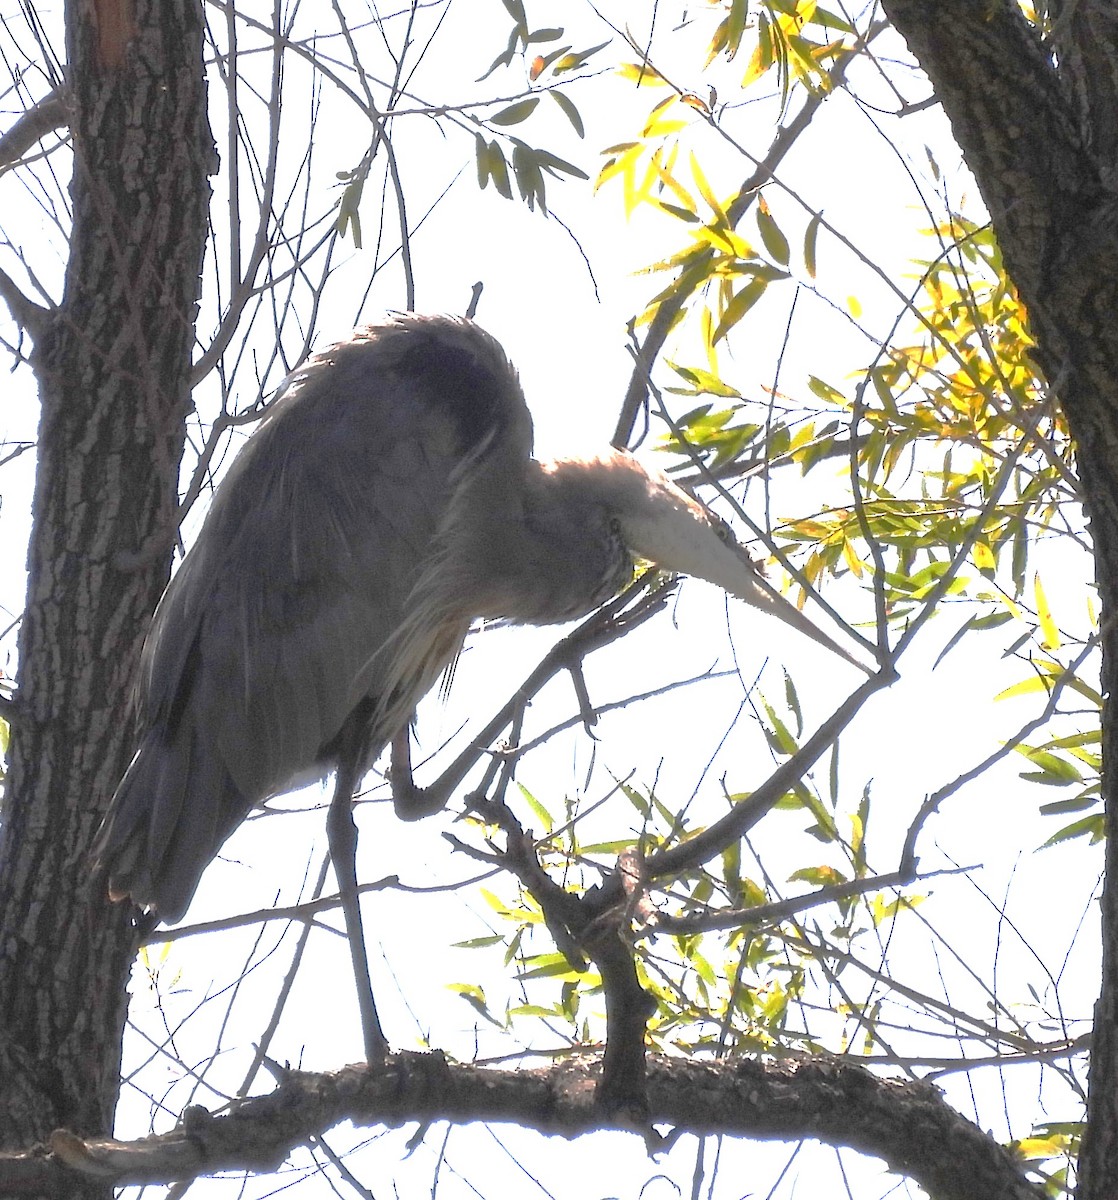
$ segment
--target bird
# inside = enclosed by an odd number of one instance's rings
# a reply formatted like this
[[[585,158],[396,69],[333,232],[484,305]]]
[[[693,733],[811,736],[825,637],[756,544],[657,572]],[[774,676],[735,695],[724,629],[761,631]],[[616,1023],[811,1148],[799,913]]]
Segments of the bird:
[[[636,559],[707,580],[788,623],[867,671],[767,583],[727,525],[666,477],[623,450],[544,462],[533,456],[533,425],[517,373],[497,340],[467,318],[402,313],[362,328],[291,372],[217,488],[201,529],[157,605],[142,651],[135,700],[140,745],[113,796],[92,850],[94,868],[114,899],[128,898],[170,924],[182,919],[206,867],[254,806],[295,786],[338,773],[327,831],[352,944],[362,938],[357,901],[351,797],[386,745],[405,737],[419,700],[454,661],[478,618],[537,625],[568,622],[590,613],[631,581]],[[385,1047],[374,1008],[362,1010],[369,1060]],[[361,991],[369,973],[354,957]]]

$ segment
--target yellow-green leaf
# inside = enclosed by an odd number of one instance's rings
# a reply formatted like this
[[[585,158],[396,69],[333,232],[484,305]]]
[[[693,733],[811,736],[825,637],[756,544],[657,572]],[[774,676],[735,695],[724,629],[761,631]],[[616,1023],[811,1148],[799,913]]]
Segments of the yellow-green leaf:
[[[489,144],[479,134],[476,138],[476,155],[478,187],[483,190],[487,185],[491,176],[491,171],[488,159],[489,151]]]
[[[489,145],[487,160],[488,169],[496,189],[500,195],[506,199],[512,199],[512,189],[507,164],[501,146],[494,140]]]
[[[788,263],[790,255],[789,243],[773,218],[764,197],[760,195],[756,216],[756,220],[763,244],[775,261],[782,266]]]
[[[1044,648],[1053,651],[1058,649],[1061,643],[1059,632],[1052,615],[1038,572],[1034,576],[1034,590],[1038,619],[1042,635],[1042,644]]]
[[[742,82],[742,87],[745,88],[765,74],[772,66],[774,62],[774,48],[770,23],[763,13],[759,18],[758,29],[758,43],[752,55]]]
[[[821,865],[821,866],[802,868],[792,873],[789,877],[789,881],[801,881],[820,886],[833,886],[845,882],[847,877],[829,865]]]
[[[986,542],[979,540],[973,546],[972,553],[975,565],[980,571],[993,572],[996,566],[996,560],[992,550]]]
[[[581,116],[577,108],[569,98],[557,89],[548,92],[554,102],[558,105],[573,127],[579,138],[584,138],[585,131]]]
[[[692,173],[700,193],[715,215],[719,224],[728,228],[729,221],[726,213],[703,172],[696,156],[692,153],[690,159]]]
[[[642,86],[667,86],[667,81],[656,70],[646,63],[625,63],[617,68],[617,73],[623,78]]]
[[[756,276],[752,281],[735,294],[726,307],[711,343],[716,343],[728,334],[731,330],[760,298],[768,285],[768,280]]]
[[[815,213],[808,225],[804,240],[804,256],[805,268],[810,278],[816,278],[817,260],[817,241],[822,218],[821,213]]]
[[[533,96],[504,108],[488,119],[490,123],[499,126],[510,126],[524,121],[535,109],[539,102],[539,96]]]
[[[1067,1138],[1026,1138],[1013,1143],[1012,1146],[1022,1159],[1030,1160],[1045,1159],[1063,1155],[1067,1152]]]

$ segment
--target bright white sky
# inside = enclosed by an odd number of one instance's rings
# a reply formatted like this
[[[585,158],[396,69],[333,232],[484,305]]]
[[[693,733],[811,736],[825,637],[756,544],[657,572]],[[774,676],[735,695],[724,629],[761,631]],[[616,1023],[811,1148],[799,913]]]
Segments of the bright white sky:
[[[517,365],[533,412],[540,455],[592,452],[608,441],[628,376],[624,324],[655,289],[636,269],[680,245],[680,230],[642,212],[626,223],[616,184],[593,198],[586,186],[552,186],[551,207],[573,233],[475,186],[472,138],[415,116],[394,134],[412,222],[460,171],[452,190],[413,239],[418,309],[462,311],[476,279],[486,283],[478,319],[498,336]],[[904,681],[876,700],[843,744],[843,772],[852,797],[871,780],[884,870],[921,798],[979,760],[1033,711],[1022,701],[992,707],[991,697],[1019,675],[995,657],[954,656],[931,674],[931,663],[956,626],[940,618],[903,668]],[[703,803],[716,802],[723,773],[732,791],[757,785],[766,759],[748,711],[719,750],[743,693],[732,677],[607,717],[597,747],[579,733],[527,763],[520,782],[551,800],[589,777],[588,797],[605,795],[612,772],[674,799],[697,787],[709,758]],[[589,663],[590,694],[600,703],[739,658],[747,679],[771,656],[761,687],[776,703],[784,691],[778,663],[789,667],[811,727],[857,682],[856,673],[818,648],[697,583],[684,584],[672,614]],[[1065,948],[1095,886],[1099,858],[1078,848],[1029,854],[1055,827],[1035,818],[1041,797],[1016,781],[1015,768],[956,797],[924,836],[924,867],[984,863],[974,880],[1011,909],[1034,944]],[[445,991],[448,981],[483,979],[495,1009],[513,984],[493,962],[447,947],[499,926],[474,893],[426,898],[386,891],[367,902],[379,1003],[391,1040],[407,1049],[425,1034],[452,1054],[469,1057],[476,1033],[472,1010]],[[848,100],[833,100],[779,177],[908,289],[912,257],[931,253],[912,231],[926,226],[916,192],[891,145]],[[451,1134],[438,1195],[671,1197],[688,1188],[697,1145],[686,1138],[659,1169],[646,1162],[637,1139],[598,1136],[572,1146],[476,1130]],[[325,849],[320,812],[246,823],[208,873],[186,923],[293,900],[309,854],[312,876]],[[342,941],[318,934],[269,1055],[323,1070],[360,1057],[360,1037]],[[498,630],[470,640],[448,705],[428,701],[418,729],[424,751],[494,711],[556,637],[555,631]],[[178,1054],[204,1067],[226,997],[203,998],[235,977],[258,929],[174,944],[160,977],[165,1011],[173,1022],[204,1006],[175,1036]],[[413,88],[431,101],[514,93],[522,86],[515,75],[471,84],[500,48],[506,26],[498,0],[455,6]],[[473,865],[445,852],[440,819],[402,827],[378,805],[361,809],[363,878],[394,874],[417,888],[472,876]],[[780,389],[801,399],[809,372],[838,387],[873,355],[871,345],[840,312],[804,293],[799,298]],[[617,82],[576,91],[590,135],[580,144],[558,113],[515,130],[595,173],[599,147],[635,137],[653,98]],[[949,877],[929,887],[936,926],[978,966],[1000,938],[1005,996],[1021,993],[1022,954],[967,879]],[[370,271],[376,197],[370,186],[364,206],[366,249],[347,243],[318,315],[318,348],[345,334],[355,321],[403,304],[398,272],[388,271],[361,313],[357,307]],[[978,200],[939,115],[931,110],[887,126],[926,194]],[[235,1088],[270,1010],[295,939],[289,933],[278,954],[250,974],[231,1003],[224,1087]],[[0,533],[0,612],[19,613],[32,464],[27,455],[4,469]],[[373,1135],[374,1149],[351,1162],[378,1197],[429,1190],[442,1134],[437,1133],[404,1165],[401,1134]],[[737,387],[756,398],[770,385],[788,307],[777,303],[751,314],[723,367]],[[820,242],[820,284],[840,309],[857,294],[870,332],[885,332],[897,305],[863,267],[825,235]],[[353,169],[365,145],[350,113],[318,118],[315,209],[325,209],[336,190],[334,172]],[[766,1193],[791,1150],[753,1145],[727,1149],[716,1196]],[[802,816],[783,813],[755,835],[764,863],[778,882],[803,861]],[[31,437],[35,417],[30,379],[20,371],[0,412],[0,440]],[[0,181],[0,210],[30,246],[43,226],[41,213],[10,176]],[[1048,585],[1057,621],[1083,626],[1084,567],[1076,563]],[[720,195],[728,195],[750,165],[711,138],[699,140],[704,167]],[[835,1155],[817,1150],[796,1161],[789,1178],[836,1195]],[[1072,1016],[1087,1017],[1094,985],[1093,934],[1079,940]],[[762,152],[770,135],[771,106],[725,115],[737,135]],[[559,678],[531,715],[539,730],[573,710],[570,683]],[[981,1125],[1004,1131],[998,1080],[979,1077],[974,1089]],[[589,6],[570,5],[569,29],[576,48],[607,37]],[[843,1171],[872,1183],[854,1194],[884,1194],[890,1185],[879,1164],[842,1155]],[[775,188],[765,194],[795,247],[808,218]],[[1035,1077],[1013,1096],[1014,1131],[1021,1136],[1040,1111]],[[144,1079],[150,1090],[163,1078],[174,1113],[191,1097],[165,1058]],[[121,1133],[146,1130],[150,1106],[125,1089]],[[162,1021],[137,974],[136,1020],[157,1039]],[[869,598],[848,587],[832,594],[852,621],[871,615]],[[683,48],[677,69],[705,96],[705,82]],[[924,943],[914,941],[911,967],[928,983]],[[200,1185],[199,1195],[242,1194],[234,1182]],[[555,5],[528,5],[535,25],[551,24]],[[62,257],[36,270],[55,289]],[[306,83],[292,67],[287,84],[304,104]],[[482,1054],[509,1047],[479,1029]],[[938,186],[927,167],[926,144],[944,171]],[[506,1145],[541,1182],[533,1185],[503,1150]],[[318,1180],[302,1184],[304,1197],[331,1194]],[[906,98],[922,99],[925,87],[913,76]],[[963,1086],[952,1100],[975,1116]],[[148,1057],[139,1039],[130,1048],[134,1063]],[[281,932],[268,926],[261,942],[272,947]],[[575,241],[594,267],[595,289]],[[269,1195],[263,1181],[246,1194]],[[787,1180],[775,1196],[796,1194]]]

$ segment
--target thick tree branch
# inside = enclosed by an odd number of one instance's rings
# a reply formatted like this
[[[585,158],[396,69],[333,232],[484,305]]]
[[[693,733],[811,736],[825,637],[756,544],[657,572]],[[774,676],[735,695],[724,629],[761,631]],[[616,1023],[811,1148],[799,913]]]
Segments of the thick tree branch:
[[[37,341],[48,327],[51,314],[50,310],[37,304],[28,297],[8,274],[0,268],[0,298],[7,306],[15,322],[29,334],[33,340]]]
[[[9,168],[21,158],[40,140],[54,130],[69,125],[69,111],[64,87],[59,85],[22,114],[0,138],[0,173]]]
[[[602,1128],[626,1128],[625,1120],[610,1121],[593,1102],[599,1059],[591,1055],[532,1070],[506,1071],[447,1064],[438,1056],[392,1056],[383,1071],[353,1065],[331,1074],[290,1073],[272,1094],[242,1102],[220,1117],[192,1107],[174,1132],[130,1142],[84,1140],[64,1131],[53,1134],[50,1147],[0,1157],[0,1195],[62,1194],[82,1175],[118,1185],[176,1182],[219,1171],[275,1169],[293,1149],[346,1119],[358,1125],[400,1126],[414,1121],[505,1121],[567,1138]],[[1027,1181],[1012,1154],[945,1104],[937,1089],[919,1082],[882,1080],[856,1064],[836,1059],[764,1063],[742,1058],[715,1064],[656,1056],[649,1061],[649,1102],[653,1121],[681,1132],[780,1139],[807,1137],[873,1154],[926,1189],[935,1200],[1039,1200],[1044,1192]]]
[[[65,88],[60,84],[20,116],[0,137],[0,175],[14,167],[35,144],[53,130],[69,125],[69,104]],[[37,304],[26,295],[6,272],[0,270],[0,297],[7,305],[15,322],[37,341],[46,329],[51,315],[50,310]]]

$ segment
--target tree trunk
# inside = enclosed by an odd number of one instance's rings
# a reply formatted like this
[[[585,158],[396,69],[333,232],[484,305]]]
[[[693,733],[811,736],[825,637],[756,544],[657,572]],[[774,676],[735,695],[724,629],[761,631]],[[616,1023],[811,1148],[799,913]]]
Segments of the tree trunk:
[[[90,1132],[110,1130],[116,1099],[128,977],[135,946],[131,912],[91,884],[84,863],[102,814],[132,750],[127,701],[144,632],[169,572],[207,213],[213,146],[206,115],[202,15],[198,0],[137,0],[131,5],[73,0],[67,6],[68,101],[74,153],[73,226],[64,297],[38,342],[35,359],[42,402],[27,605],[21,629],[19,671],[0,865],[0,1146],[26,1145],[60,1126]]]
[[[1008,270],[1028,308],[1042,366],[1065,412],[1076,443],[1077,463],[1091,525],[1101,603],[1104,795],[1107,812],[1106,881],[1102,898],[1103,980],[1092,1045],[1088,1123],[1080,1159],[1079,1200],[1109,1200],[1114,1196],[1118,1145],[1118,722],[1113,699],[1118,681],[1118,365],[1118,221],[1116,108],[1118,77],[1118,27],[1111,0],[1085,0],[1053,9],[1056,57],[1025,20],[1014,0],[976,4],[971,0],[884,0],[884,7],[930,77],[991,213]]]

